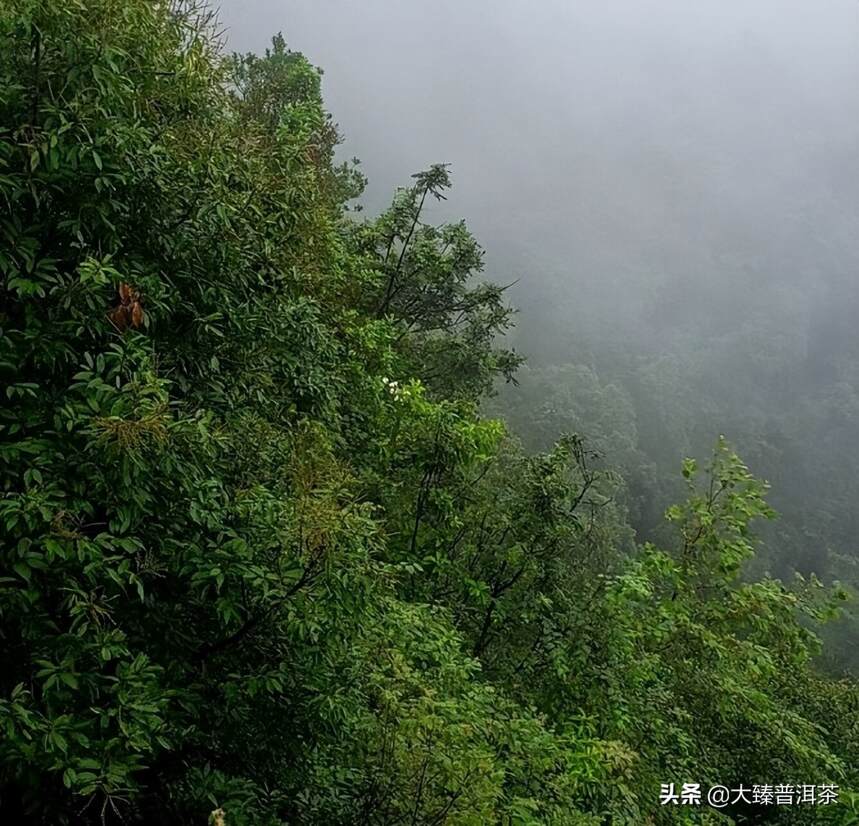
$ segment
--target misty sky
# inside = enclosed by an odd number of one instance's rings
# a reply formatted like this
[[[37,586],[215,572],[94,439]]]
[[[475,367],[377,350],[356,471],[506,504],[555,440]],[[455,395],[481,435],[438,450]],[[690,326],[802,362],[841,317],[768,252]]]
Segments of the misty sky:
[[[449,202],[436,208],[436,217],[464,217],[487,250],[487,275],[497,281],[521,277],[513,298],[523,309],[520,325],[536,325],[540,313],[582,312],[595,331],[610,325],[620,337],[675,293],[700,317],[710,304],[740,321],[756,299],[745,295],[744,284],[765,285],[767,297],[798,290],[821,295],[857,278],[859,253],[859,4],[854,0],[677,0],[602,2],[591,0],[225,0],[220,15],[231,49],[262,51],[273,32],[282,31],[290,46],[324,69],[325,102],[346,136],[345,155],[360,157],[371,184],[363,201],[370,212],[382,207],[396,185],[407,183],[411,173],[439,161],[452,163],[455,187]]]

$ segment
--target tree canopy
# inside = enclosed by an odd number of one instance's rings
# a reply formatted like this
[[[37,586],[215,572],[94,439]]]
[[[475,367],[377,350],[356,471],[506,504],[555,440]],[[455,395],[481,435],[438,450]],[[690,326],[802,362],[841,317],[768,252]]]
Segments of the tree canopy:
[[[771,515],[764,488],[723,441],[706,469],[686,462],[687,500],[669,510],[670,541],[637,547],[619,482],[580,435],[559,436],[545,452],[526,453],[501,421],[483,415],[479,403],[497,378],[512,378],[520,358],[497,341],[513,320],[501,285],[478,282],[483,252],[464,224],[430,225],[423,206],[451,186],[443,164],[419,172],[382,215],[365,221],[349,207],[364,182],[357,166],[336,161],[338,131],[322,103],[320,72],[277,36],[265,56],[224,56],[205,8],[145,0],[0,0],[0,568],[0,813],[8,823],[190,823],[264,824],[630,824],[743,822],[744,810],[659,806],[660,783],[830,783],[842,787],[838,806],[770,810],[767,823],[848,823],[859,768],[856,683],[827,679],[815,669],[816,627],[837,601],[812,576],[790,585],[740,576],[755,547],[749,525]]]

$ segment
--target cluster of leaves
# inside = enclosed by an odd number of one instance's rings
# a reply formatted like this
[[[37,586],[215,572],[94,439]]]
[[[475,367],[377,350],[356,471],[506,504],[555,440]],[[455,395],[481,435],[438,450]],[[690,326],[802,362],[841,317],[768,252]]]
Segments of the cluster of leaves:
[[[857,702],[856,686],[824,681],[809,665],[816,643],[799,614],[817,611],[816,583],[792,591],[775,582],[738,583],[740,564],[752,552],[748,521],[767,513],[760,486],[722,445],[703,490],[670,514],[681,535],[677,552],[634,548],[612,477],[599,469],[582,439],[565,437],[547,454],[525,456],[499,423],[479,416],[478,399],[497,376],[510,376],[519,359],[492,342],[511,323],[501,287],[474,284],[482,254],[463,224],[433,228],[422,221],[424,202],[450,185],[444,166],[421,172],[376,221],[355,222],[346,206],[363,182],[354,166],[334,163],[338,133],[322,106],[319,72],[277,38],[265,57],[223,58],[204,8],[145,0],[0,0],[0,373],[4,390],[0,429],[0,813],[9,823],[188,823],[269,824],[569,824],[681,822],[657,805],[658,783],[685,772],[702,780],[768,782],[777,776],[852,784],[859,734],[837,723]],[[711,823],[726,817],[699,809],[682,822]]]
[[[761,548],[749,569],[755,574],[769,571],[789,579],[796,572],[842,583],[855,596],[859,589],[859,560],[856,549],[857,524],[854,503],[859,495],[859,454],[847,448],[859,439],[859,384],[856,373],[859,351],[847,340],[828,354],[828,365],[807,366],[815,336],[825,334],[829,322],[809,330],[797,321],[789,336],[783,327],[764,315],[736,331],[702,338],[699,328],[661,340],[655,353],[619,341],[572,345],[566,358],[589,359],[589,364],[570,362],[526,367],[517,372],[517,384],[504,386],[486,407],[505,416],[529,450],[546,450],[560,430],[574,430],[585,435],[604,463],[622,473],[629,518],[640,537],[663,542],[667,536],[662,516],[667,505],[685,495],[675,469],[683,456],[706,457],[719,432],[728,433],[747,462],[773,483],[772,501],[781,517],[761,527]],[[859,625],[854,598],[837,622],[830,623],[822,632],[828,644],[822,658],[830,673],[859,675],[856,636]],[[544,339],[558,339],[560,331],[550,325]]]

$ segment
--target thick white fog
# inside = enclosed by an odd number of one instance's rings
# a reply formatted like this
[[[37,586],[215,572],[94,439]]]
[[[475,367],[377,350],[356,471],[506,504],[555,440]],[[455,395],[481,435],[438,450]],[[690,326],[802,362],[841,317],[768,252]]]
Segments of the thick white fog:
[[[382,207],[395,186],[406,183],[410,174],[437,160],[452,163],[455,190],[439,215],[464,216],[487,250],[488,271],[499,280],[522,277],[513,299],[523,308],[522,337],[532,351],[527,328],[548,301],[596,333],[606,321],[634,339],[640,331],[629,327],[656,308],[670,325],[700,300],[738,322],[745,300],[731,294],[749,279],[788,289],[824,289],[851,278],[859,262],[857,211],[859,176],[859,6],[850,0],[717,2],[594,2],[445,0],[441,2],[298,0],[225,0],[220,11],[231,49],[262,51],[272,33],[282,30],[289,44],[325,70],[325,99],[346,137],[344,153],[360,157],[370,181],[364,204],[372,211]]]
[[[432,162],[451,163],[455,186],[448,201],[432,205],[429,221],[464,217],[486,250],[486,277],[503,284],[519,279],[508,294],[520,312],[512,342],[529,359],[518,389],[506,390],[497,406],[531,448],[544,448],[561,429],[583,431],[630,480],[630,508],[641,535],[660,522],[681,455],[706,452],[718,433],[726,433],[756,470],[773,482],[775,503],[785,515],[765,557],[779,567],[838,573],[838,554],[857,554],[859,487],[859,68],[859,5],[851,0],[737,0],[592,2],[444,0],[437,2],[281,0],[225,0],[220,13],[230,49],[262,51],[275,31],[324,70],[324,98],[344,134],[343,156],[359,156],[370,183],[362,200],[369,216],[383,209],[395,187]]]

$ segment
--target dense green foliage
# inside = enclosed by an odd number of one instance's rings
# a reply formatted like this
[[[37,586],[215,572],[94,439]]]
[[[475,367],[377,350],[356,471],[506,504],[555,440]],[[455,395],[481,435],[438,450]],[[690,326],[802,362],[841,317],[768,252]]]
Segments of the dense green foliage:
[[[739,574],[755,548],[748,525],[770,513],[760,484],[722,441],[705,471],[686,462],[687,500],[669,511],[670,539],[636,548],[620,481],[600,468],[586,439],[563,436],[544,453],[525,453],[500,422],[480,415],[479,400],[497,377],[511,377],[519,358],[493,343],[512,321],[500,287],[476,282],[483,254],[463,224],[433,227],[422,220],[426,199],[442,197],[450,182],[443,165],[418,174],[380,217],[360,223],[346,206],[363,184],[356,167],[333,162],[338,134],[321,102],[319,72],[277,38],[265,57],[222,58],[199,11],[148,0],[0,0],[0,374],[5,392],[0,421],[0,813],[8,823],[205,823],[213,809],[229,824],[613,824],[742,822],[743,811],[659,807],[659,783],[838,783],[840,806],[768,810],[768,823],[847,823],[857,779],[857,686],[820,677],[812,663],[819,646],[811,627],[832,612],[832,597],[816,582],[743,581]]]
[[[567,354],[542,350],[529,341],[529,366],[518,373],[519,387],[507,388],[487,408],[493,412],[504,413],[529,450],[547,449],[560,429],[584,433],[605,464],[621,473],[630,519],[640,537],[664,539],[662,511],[683,492],[675,468],[683,456],[705,457],[720,432],[728,434],[750,465],[773,485],[772,500],[781,517],[761,529],[762,549],[752,567],[757,574],[769,571],[785,577],[815,573],[828,582],[839,581],[855,595],[859,592],[859,556],[856,545],[856,502],[859,497],[859,452],[850,449],[859,439],[859,399],[855,371],[859,350],[845,335],[824,362],[811,331],[793,330],[790,337],[771,320],[760,319],[745,330],[717,336],[693,330],[675,334],[650,347],[595,340],[587,346],[573,346]],[[859,675],[859,649],[854,645],[859,624],[853,599],[841,619],[827,628],[826,665],[831,672]],[[554,322],[545,321],[545,339],[554,338]]]

